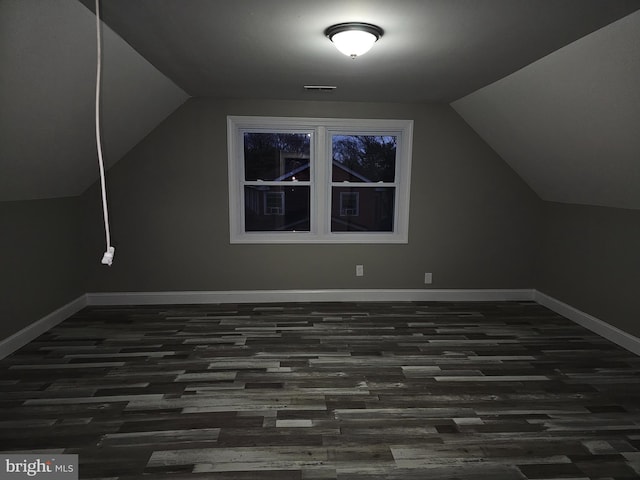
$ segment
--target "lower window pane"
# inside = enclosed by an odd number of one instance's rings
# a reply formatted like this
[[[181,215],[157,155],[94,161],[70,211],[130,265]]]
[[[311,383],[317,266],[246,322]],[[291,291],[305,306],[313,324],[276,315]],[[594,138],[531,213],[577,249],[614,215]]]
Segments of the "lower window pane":
[[[332,188],[331,227],[331,232],[393,232],[394,220],[394,207],[395,187],[375,187],[369,188],[340,186]]]
[[[244,190],[245,206],[245,232],[260,231],[264,232],[275,231],[310,231],[310,187],[306,186],[299,187],[261,186],[245,186]]]

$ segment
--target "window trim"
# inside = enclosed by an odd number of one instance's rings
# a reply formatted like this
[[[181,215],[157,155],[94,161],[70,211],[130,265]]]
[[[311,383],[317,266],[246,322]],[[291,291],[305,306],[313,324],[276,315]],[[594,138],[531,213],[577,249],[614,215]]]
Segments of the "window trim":
[[[376,243],[408,243],[408,231],[412,150],[413,120],[285,117],[235,116],[229,115],[227,121],[229,208],[230,244],[263,244],[274,243],[287,244],[320,243],[363,244]],[[244,232],[244,168],[243,155],[244,149],[243,136],[244,132],[275,132],[286,133],[306,133],[311,135],[310,170],[310,181],[294,182],[300,186],[309,185],[311,202],[310,221],[310,232]],[[331,187],[337,183],[331,181],[331,134],[352,135],[393,135],[398,138],[396,152],[396,173],[394,182],[383,185],[396,187],[394,211],[394,230],[390,232],[331,232]]]

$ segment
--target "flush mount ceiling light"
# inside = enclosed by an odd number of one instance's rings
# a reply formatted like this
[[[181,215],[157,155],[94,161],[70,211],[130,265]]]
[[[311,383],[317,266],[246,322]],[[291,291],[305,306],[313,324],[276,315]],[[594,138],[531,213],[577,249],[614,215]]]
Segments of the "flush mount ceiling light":
[[[325,34],[334,44],[339,51],[348,56],[354,59],[370,50],[373,45],[383,34],[383,30],[378,26],[366,23],[356,22],[349,22],[334,25],[329,27],[325,30]]]

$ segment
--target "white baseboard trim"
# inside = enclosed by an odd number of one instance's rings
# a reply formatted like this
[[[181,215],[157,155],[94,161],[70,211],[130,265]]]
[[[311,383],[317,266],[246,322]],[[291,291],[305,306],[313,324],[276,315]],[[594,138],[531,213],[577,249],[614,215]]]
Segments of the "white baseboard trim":
[[[4,358],[36,338],[64,320],[78,312],[87,305],[87,295],[83,294],[74,300],[38,320],[12,335],[0,341],[0,359]]]
[[[538,303],[586,328],[635,354],[640,356],[640,339],[614,326],[550,296],[534,289],[534,300]]]
[[[4,358],[86,306],[105,306],[183,304],[256,303],[291,302],[390,301],[534,301],[598,334],[635,354],[640,356],[640,339],[574,307],[534,289],[330,289],[321,290],[282,290],[145,292],[86,293],[0,342],[0,359]]]
[[[86,293],[88,305],[104,306],[115,305],[191,304],[301,302],[379,301],[528,301],[534,299],[534,289],[467,289],[324,289],[320,290],[263,290],[241,291],[195,291],[173,292],[127,292],[105,293]]]

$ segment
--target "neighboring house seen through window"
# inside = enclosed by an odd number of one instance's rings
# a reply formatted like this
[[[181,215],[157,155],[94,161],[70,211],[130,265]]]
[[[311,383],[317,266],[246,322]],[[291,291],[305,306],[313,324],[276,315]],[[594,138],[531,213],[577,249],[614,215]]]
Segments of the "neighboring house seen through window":
[[[340,192],[340,216],[359,216],[359,192]]]
[[[230,116],[228,120],[230,225],[231,243],[407,243],[412,133],[412,120],[360,120]]]
[[[265,199],[264,202],[265,206],[264,211],[264,215],[284,215],[284,202],[285,198],[284,196],[284,192],[280,191],[276,192],[264,192]]]

